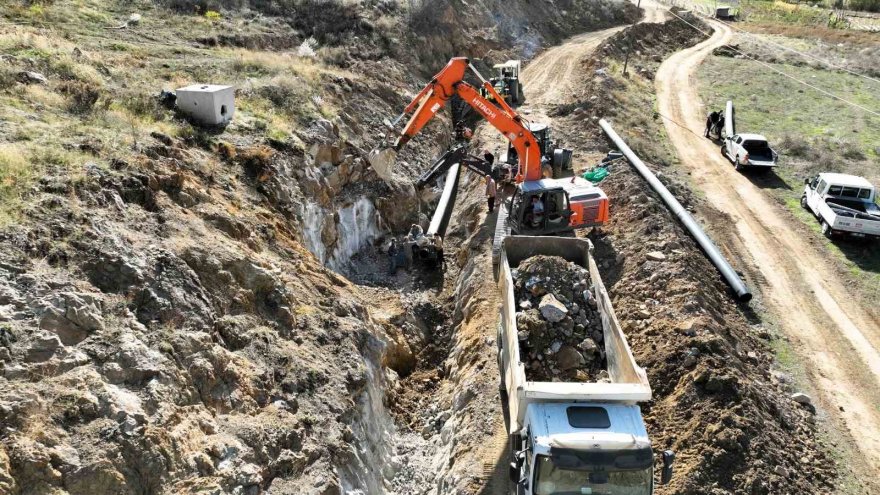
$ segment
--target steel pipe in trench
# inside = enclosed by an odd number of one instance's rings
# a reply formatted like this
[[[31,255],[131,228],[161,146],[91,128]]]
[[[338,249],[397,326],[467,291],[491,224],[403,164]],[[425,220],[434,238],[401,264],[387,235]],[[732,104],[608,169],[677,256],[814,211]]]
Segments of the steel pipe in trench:
[[[719,271],[736,295],[737,300],[741,302],[749,302],[753,295],[711,239],[707,235],[696,221],[673,195],[660,181],[656,176],[628,146],[607,121],[602,119],[599,123],[604,132],[626,157],[630,163],[648,183],[652,189],[658,193],[668,207],[678,218],[700,246],[709,259]]]
[[[429,235],[439,235],[445,239],[445,234],[456,200],[461,167],[458,162],[452,165],[447,173],[443,191],[429,226],[427,233]]]

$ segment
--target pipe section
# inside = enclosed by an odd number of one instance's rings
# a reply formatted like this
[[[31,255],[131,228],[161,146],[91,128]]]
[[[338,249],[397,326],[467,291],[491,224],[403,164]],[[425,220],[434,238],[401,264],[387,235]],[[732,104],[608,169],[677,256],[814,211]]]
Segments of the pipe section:
[[[629,162],[661,197],[671,211],[675,214],[699,245],[710,260],[714,264],[736,295],[737,300],[741,302],[747,302],[751,300],[752,294],[738,275],[718,249],[714,243],[706,234],[700,226],[681,204],[628,146],[614,130],[608,122],[602,119],[599,123],[604,132],[627,158]]]
[[[429,236],[438,235],[442,238],[445,237],[445,232],[448,226],[455,203],[460,175],[460,164],[456,163],[452,165],[447,173],[443,191],[440,198],[426,234]]]

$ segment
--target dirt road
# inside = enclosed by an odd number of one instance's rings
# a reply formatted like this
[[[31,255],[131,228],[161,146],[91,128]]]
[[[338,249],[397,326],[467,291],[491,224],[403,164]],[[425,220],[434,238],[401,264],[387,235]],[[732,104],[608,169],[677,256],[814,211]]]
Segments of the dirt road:
[[[695,186],[703,191],[709,203],[728,217],[718,231],[731,231],[730,240],[721,244],[750,274],[753,282],[759,285],[761,300],[800,354],[808,376],[817,392],[819,405],[834,418],[838,417],[851,434],[855,446],[863,455],[869,471],[880,471],[880,412],[876,406],[880,393],[880,323],[862,310],[827,258],[830,254],[811,244],[806,236],[799,232],[790,214],[767,196],[743,174],[736,172],[730,162],[720,155],[718,146],[702,136],[706,110],[702,106],[694,82],[696,69],[712,50],[730,40],[732,32],[722,24],[712,22],[715,32],[711,38],[691,48],[677,53],[665,61],[657,72],[656,83],[659,111],[663,116],[667,132],[685,168],[691,173]]]
[[[526,105],[521,109],[533,115],[544,115],[547,105],[563,103],[571,97],[571,85],[584,76],[577,71],[580,61],[592,53],[600,43],[617,32],[623,30],[626,26],[617,27],[583,34],[574,37],[562,44],[545,51],[527,64],[521,75],[526,89]],[[665,20],[665,9],[657,3],[647,1],[642,3],[646,15],[641,22],[657,23]]]

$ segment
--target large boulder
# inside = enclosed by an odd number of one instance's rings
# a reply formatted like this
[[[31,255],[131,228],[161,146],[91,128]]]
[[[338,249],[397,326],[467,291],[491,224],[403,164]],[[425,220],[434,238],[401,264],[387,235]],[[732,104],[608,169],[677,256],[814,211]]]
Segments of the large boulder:
[[[568,315],[568,309],[552,294],[546,294],[541,300],[539,304],[539,310],[544,319],[551,323],[557,323],[563,320]]]

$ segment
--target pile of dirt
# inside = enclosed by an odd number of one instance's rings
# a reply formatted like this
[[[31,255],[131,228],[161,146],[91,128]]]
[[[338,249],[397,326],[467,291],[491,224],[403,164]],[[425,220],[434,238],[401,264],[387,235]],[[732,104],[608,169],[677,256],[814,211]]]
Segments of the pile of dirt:
[[[681,11],[674,11],[681,19],[675,17],[663,23],[640,23],[617,33],[604,42],[597,50],[598,56],[602,58],[612,58],[618,60],[623,60],[627,54],[660,63],[666,55],[675,51],[680,47],[693,45],[703,39],[705,35],[695,29],[693,25],[708,33],[711,29],[697,17],[690,13]]]
[[[775,369],[770,335],[750,309],[736,305],[721,277],[659,199],[630,167],[619,167],[601,184],[615,205],[610,224],[590,237],[596,246],[596,258],[638,363],[647,370],[655,400],[643,409],[651,440],[660,448],[671,448],[679,454],[673,483],[659,493],[702,494],[751,493],[830,493],[837,473],[829,448],[818,441],[814,409],[804,397],[796,394],[790,377]],[[686,186],[679,184],[677,190],[686,190]]]
[[[597,304],[592,291],[589,271],[560,257],[539,255],[525,259],[513,273],[516,300],[519,310],[516,317],[521,358],[526,364],[528,379],[535,381],[578,381],[583,382],[607,379],[601,320],[596,310]]]

